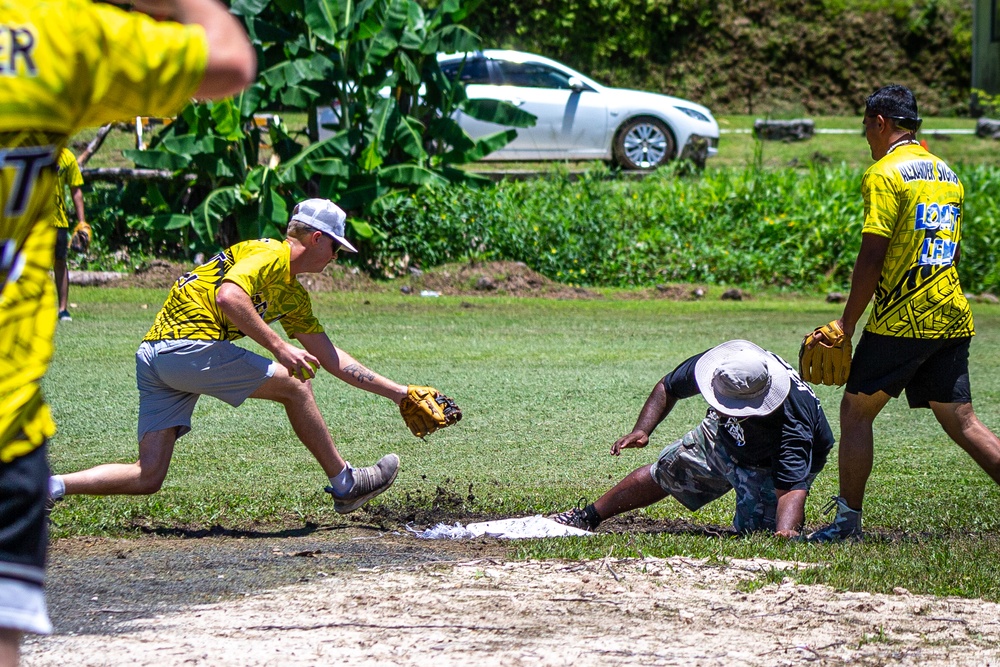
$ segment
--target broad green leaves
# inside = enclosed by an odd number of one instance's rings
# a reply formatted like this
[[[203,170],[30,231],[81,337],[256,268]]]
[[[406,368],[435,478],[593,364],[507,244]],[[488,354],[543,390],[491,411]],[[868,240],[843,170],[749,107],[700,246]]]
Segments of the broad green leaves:
[[[437,62],[438,52],[468,52],[481,48],[478,36],[460,24],[480,0],[446,0],[430,11],[414,0],[233,0],[232,12],[243,18],[258,53],[260,73],[257,83],[234,100],[194,105],[162,132],[150,150],[127,152],[137,166],[175,171],[179,177],[147,199],[158,208],[153,227],[164,232],[189,226],[204,249],[254,236],[279,234],[295,201],[317,195],[335,200],[351,213],[355,233],[369,239],[380,232],[361,220],[375,202],[391,193],[481,180],[455,167],[502,147],[517,135],[511,129],[474,141],[450,118],[458,109],[478,119],[516,127],[531,127],[534,117],[504,102],[466,99],[463,87],[444,76]],[[333,136],[319,142],[318,109],[333,107]],[[291,130],[279,117],[288,112],[305,113],[310,125],[305,133]],[[254,120],[264,114],[275,115],[265,124]]]

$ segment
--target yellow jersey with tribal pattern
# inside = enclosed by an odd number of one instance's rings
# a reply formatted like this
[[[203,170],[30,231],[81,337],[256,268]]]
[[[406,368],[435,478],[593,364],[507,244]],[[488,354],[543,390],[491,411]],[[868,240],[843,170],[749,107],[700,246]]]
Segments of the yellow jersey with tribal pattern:
[[[174,115],[199,87],[207,65],[208,45],[202,27],[157,22],[147,16],[84,0],[0,0],[0,291],[0,462],[8,462],[37,448],[55,428],[38,386],[51,358],[56,319],[55,290],[48,272],[52,265],[56,232],[52,225],[57,156],[71,135],[81,128],[141,115]]]
[[[54,200],[55,214],[49,219],[52,226],[58,228],[69,228],[69,221],[65,201],[65,188],[81,188],[84,183],[76,157],[69,149],[64,148],[60,151],[57,163],[57,181],[55,187]]]
[[[173,286],[164,305],[144,339],[148,341],[179,339],[206,340],[237,340],[245,335],[224,315],[216,302],[217,289],[226,281],[236,284],[248,294],[258,314],[268,325],[278,320],[289,337],[301,333],[321,333],[325,330],[313,314],[309,295],[290,270],[290,244],[286,241],[264,239],[241,242],[214,256],[205,263],[180,277]]]
[[[887,237],[890,241],[874,299],[874,304],[865,330],[873,333],[898,337],[929,339],[967,337],[975,334],[970,306],[960,287],[955,261],[961,239],[964,189],[958,177],[944,162],[916,143],[898,146],[869,168],[863,176],[864,218],[863,233]]]

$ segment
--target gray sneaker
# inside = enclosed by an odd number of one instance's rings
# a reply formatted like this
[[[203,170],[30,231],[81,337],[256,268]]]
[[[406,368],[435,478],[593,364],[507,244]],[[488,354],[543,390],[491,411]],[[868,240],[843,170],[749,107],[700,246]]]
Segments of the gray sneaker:
[[[399,465],[399,457],[395,454],[387,454],[378,461],[375,465],[362,468],[352,468],[352,473],[354,484],[351,490],[343,497],[338,497],[331,486],[323,489],[333,497],[335,511],[340,514],[347,514],[359,508],[367,502],[388,489],[395,480]]]
[[[863,538],[862,527],[862,511],[850,508],[842,498],[834,495],[823,509],[823,513],[827,514],[836,509],[836,514],[833,523],[809,535],[807,542],[837,542],[845,540],[859,541]]]

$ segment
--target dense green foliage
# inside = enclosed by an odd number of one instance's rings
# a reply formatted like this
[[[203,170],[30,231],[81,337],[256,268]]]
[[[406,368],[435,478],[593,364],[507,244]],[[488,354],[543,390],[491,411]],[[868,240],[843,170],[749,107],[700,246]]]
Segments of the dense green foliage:
[[[244,22],[257,51],[260,71],[257,83],[233,99],[190,105],[143,150],[125,151],[137,166],[173,171],[175,179],[130,187],[142,190],[153,213],[144,225],[152,231],[184,232],[193,247],[203,250],[251,238],[280,236],[296,201],[315,196],[336,200],[345,208],[363,211],[380,196],[429,184],[465,183],[478,177],[455,167],[483,156],[515,138],[510,128],[473,141],[450,116],[459,109],[475,118],[521,127],[534,125],[534,117],[505,102],[466,100],[463,87],[445,78],[437,62],[437,53],[478,49],[479,38],[461,24],[479,0],[447,0],[428,12],[414,0],[368,0],[357,3],[323,1],[235,0],[231,8]],[[277,117],[264,129],[252,122],[256,114],[275,110],[305,113],[307,128],[292,128]],[[330,137],[320,140],[316,109],[335,105],[336,111]],[[360,218],[352,218],[356,236],[371,236],[373,232]],[[264,139],[270,155],[261,154]]]
[[[597,169],[575,183],[564,175],[529,181],[505,181],[490,189],[427,189],[414,194],[384,200],[373,222],[388,232],[388,238],[364,244],[365,260],[373,268],[392,275],[410,264],[426,267],[464,259],[500,259],[521,261],[557,281],[583,285],[629,286],[671,282],[698,282],[814,289],[846,286],[860,243],[861,201],[859,189],[862,170],[845,167],[765,170],[756,168],[715,170],[688,177],[676,165],[641,180],[603,178],[609,174]],[[1000,287],[1000,208],[995,194],[1000,186],[1000,168],[977,167],[961,172],[967,191],[961,273],[964,288],[976,292]]]
[[[713,4],[691,0],[522,0],[518,2],[484,4],[469,20],[489,48],[511,48],[534,52],[559,60],[611,85],[657,91],[694,99],[721,113],[779,114],[786,113],[857,113],[863,106],[863,99],[877,87],[893,82],[908,85],[915,91],[924,115],[962,113],[968,109],[971,65],[971,3],[958,0],[724,0]]]

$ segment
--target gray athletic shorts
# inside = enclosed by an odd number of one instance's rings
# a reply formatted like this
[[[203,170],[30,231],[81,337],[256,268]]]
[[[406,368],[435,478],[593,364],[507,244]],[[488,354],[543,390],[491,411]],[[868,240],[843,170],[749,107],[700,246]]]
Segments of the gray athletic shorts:
[[[136,354],[136,379],[140,396],[138,426],[139,441],[149,432],[178,427],[178,438],[191,431],[191,416],[200,395],[205,394],[219,399],[235,407],[240,405],[281,367],[278,363],[225,341],[167,340],[153,342],[143,341]]]

